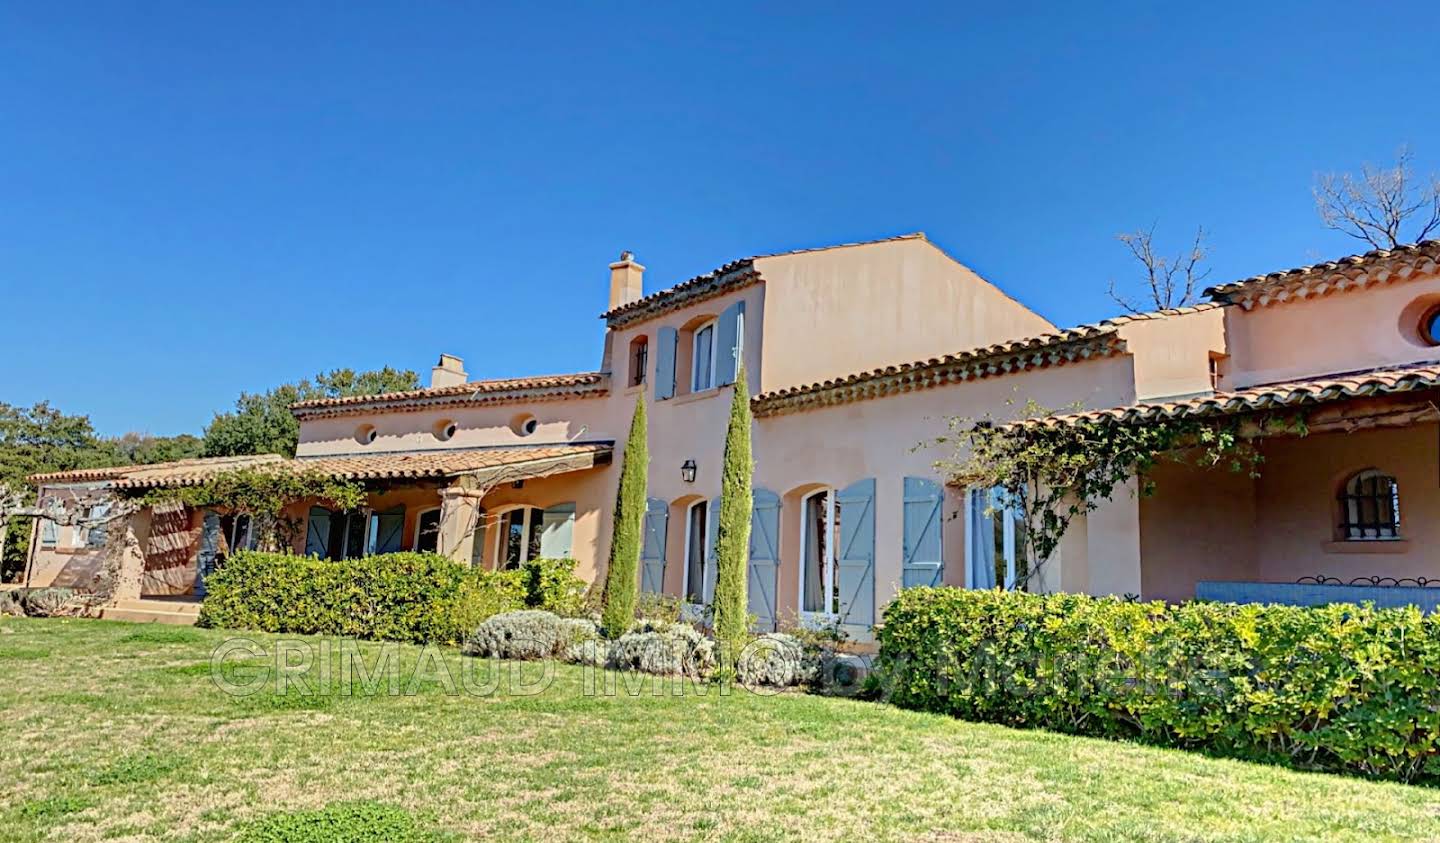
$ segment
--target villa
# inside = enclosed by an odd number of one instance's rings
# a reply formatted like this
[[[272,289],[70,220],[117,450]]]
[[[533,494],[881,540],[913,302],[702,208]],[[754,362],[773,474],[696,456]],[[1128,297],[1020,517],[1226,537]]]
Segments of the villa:
[[[405,549],[433,550],[484,568],[505,568],[535,557],[573,556],[589,581],[603,573],[624,440],[636,401],[648,404],[650,456],[641,587],[699,605],[710,601],[724,431],[738,368],[744,366],[754,414],[755,499],[749,573],[750,610],[766,630],[797,622],[838,623],[863,640],[896,590],[913,586],[1010,587],[1018,580],[1017,520],[985,490],[953,486],[934,466],[950,452],[933,442],[953,416],[1010,418],[1019,404],[1086,408],[1039,421],[1056,425],[1104,415],[1128,425],[1175,417],[1247,416],[1283,408],[1304,418],[1309,432],[1268,434],[1256,443],[1264,459],[1259,476],[1162,463],[1151,496],[1122,492],[1074,524],[1028,588],[1164,599],[1431,601],[1440,566],[1440,414],[1440,241],[1381,251],[1216,286],[1203,304],[1060,330],[917,234],[889,239],[745,258],[646,296],[641,265],[627,252],[610,265],[606,336],[595,371],[470,382],[459,358],[442,355],[425,390],[300,403],[298,464],[367,486],[367,506],[344,513],[299,500],[289,514],[305,527],[293,550],[338,559]],[[231,551],[254,543],[245,516],[175,507],[141,509],[125,524],[137,549],[125,554],[115,616],[143,615],[140,598],[204,594],[204,578]],[[272,455],[61,473],[31,478],[45,492],[101,507],[113,493],[194,484],[225,470],[286,462]],[[98,574],[104,536],[44,522],[33,533],[27,582],[83,586]]]

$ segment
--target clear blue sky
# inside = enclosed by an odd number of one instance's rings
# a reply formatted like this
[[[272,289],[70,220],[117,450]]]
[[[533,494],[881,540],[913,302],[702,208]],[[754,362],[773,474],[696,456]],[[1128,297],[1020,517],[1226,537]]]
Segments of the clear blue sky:
[[[240,3],[146,2],[0,4],[0,294],[6,308],[0,357],[0,401],[25,404],[44,399],[91,416],[102,433],[198,431],[242,389],[256,390],[336,366],[428,368],[441,350],[462,355],[473,377],[594,369],[599,358],[609,261],[630,248],[646,266],[651,291],[749,254],[920,231],[1055,323],[1074,324],[1111,315],[1105,284],[1133,271],[1114,234],[1158,222],[1161,241],[1178,249],[1198,222],[1212,230],[1216,282],[1351,253],[1357,243],[1320,227],[1309,192],[1314,173],[1387,160],[1408,141],[1422,170],[1440,169],[1440,80],[1434,3],[1396,3],[1368,12],[1353,3],[1069,4],[997,12],[997,4],[720,4]]]

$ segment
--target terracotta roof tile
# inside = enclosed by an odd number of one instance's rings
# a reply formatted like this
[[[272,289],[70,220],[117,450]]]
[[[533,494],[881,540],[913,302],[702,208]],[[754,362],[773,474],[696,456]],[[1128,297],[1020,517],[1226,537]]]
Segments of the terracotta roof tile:
[[[87,482],[108,482],[131,478],[164,477],[188,477],[205,478],[230,470],[286,462],[285,458],[274,454],[207,458],[198,458],[160,463],[114,467],[99,469],[87,469],[31,475],[27,480],[38,485],[60,483]]]
[[[149,465],[128,466],[99,470],[54,473],[30,477],[37,484],[65,482],[102,481],[113,488],[136,489],[196,486],[224,472],[245,468],[284,471],[316,471],[337,479],[352,480],[446,478],[503,468],[515,470],[515,480],[607,463],[614,448],[610,443],[584,443],[502,448],[485,448],[335,456],[289,459],[274,455],[199,459]]]
[[[1117,323],[1099,323],[983,347],[944,356],[876,369],[834,379],[762,393],[753,400],[752,408],[756,416],[763,417],[878,398],[891,394],[934,388],[944,385],[1107,356],[1124,351],[1124,343],[1118,336]]]
[[[1320,296],[1339,291],[1362,289],[1368,286],[1406,280],[1435,272],[1440,261],[1440,241],[1429,240],[1388,250],[1376,250],[1331,261],[1257,276],[1209,288],[1203,293],[1214,301],[1249,308]]]
[[[1107,409],[1052,415],[1015,422],[1017,426],[1059,426],[1085,422],[1107,421],[1125,423],[1142,423],[1150,420],[1219,416],[1303,406],[1440,387],[1440,360],[1421,363],[1292,381],[1173,401],[1145,403]]]
[[[609,442],[567,445],[542,445],[514,448],[491,448],[368,455],[352,455],[300,458],[293,463],[296,467],[306,470],[314,470],[338,479],[354,480],[407,478],[412,479],[437,478],[465,475],[489,469],[506,468],[523,469],[527,467],[546,468],[557,462],[576,461],[576,469],[606,462],[614,448]],[[523,479],[525,472],[521,471],[513,479]]]
[[[300,419],[352,414],[375,409],[394,410],[441,406],[475,406],[519,401],[554,400],[605,395],[609,388],[609,375],[600,371],[475,381],[452,386],[428,388],[371,395],[318,399],[298,402],[290,409]]]
[[[757,255],[732,261],[714,270],[608,311],[601,315],[610,328],[618,328],[728,292],[742,288],[763,280],[754,266],[756,260],[915,239],[925,240],[923,231],[886,238]]]

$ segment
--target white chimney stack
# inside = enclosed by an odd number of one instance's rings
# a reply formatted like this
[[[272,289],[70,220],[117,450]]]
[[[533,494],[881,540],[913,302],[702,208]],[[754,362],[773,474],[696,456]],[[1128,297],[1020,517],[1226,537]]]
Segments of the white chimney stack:
[[[634,254],[628,251],[622,251],[619,261],[610,264],[611,276],[609,303],[610,310],[643,298],[642,280],[645,267],[634,260]]]
[[[467,375],[463,367],[463,361],[460,357],[448,354],[441,354],[437,365],[433,367],[430,385],[432,388],[458,385],[466,383]]]

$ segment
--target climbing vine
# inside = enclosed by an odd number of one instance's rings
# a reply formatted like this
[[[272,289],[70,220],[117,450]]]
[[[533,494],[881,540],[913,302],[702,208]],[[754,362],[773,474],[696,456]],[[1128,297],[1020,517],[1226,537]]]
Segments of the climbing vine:
[[[1257,437],[1284,431],[1305,435],[1304,419],[1271,416],[1161,419],[1132,424],[1108,418],[1070,420],[1060,425],[1037,421],[1056,412],[1030,401],[1007,423],[990,418],[951,417],[948,434],[935,441],[952,449],[953,457],[937,462],[937,468],[954,482],[974,487],[999,489],[1027,528],[1017,532],[1017,552],[1023,556],[1024,580],[1035,577],[1042,563],[1052,556],[1075,517],[1094,511],[1132,478],[1138,480],[1137,494],[1152,495],[1155,487],[1149,474],[1160,459],[1231,470],[1258,477],[1262,456],[1253,443]]]
[[[302,470],[272,470],[244,468],[218,474],[195,486],[152,490],[143,496],[143,502],[150,506],[180,505],[196,509],[211,508],[250,515],[262,547],[277,549],[290,546],[301,525],[296,520],[285,518],[285,508],[299,500],[312,500],[335,510],[353,510],[364,504],[367,495],[363,483],[336,479],[316,471]]]

